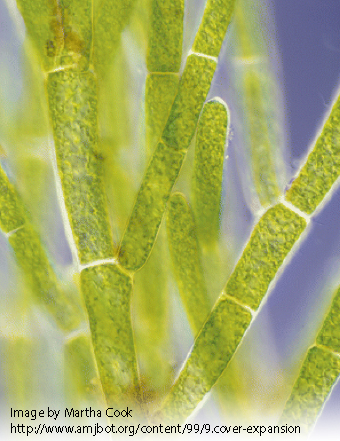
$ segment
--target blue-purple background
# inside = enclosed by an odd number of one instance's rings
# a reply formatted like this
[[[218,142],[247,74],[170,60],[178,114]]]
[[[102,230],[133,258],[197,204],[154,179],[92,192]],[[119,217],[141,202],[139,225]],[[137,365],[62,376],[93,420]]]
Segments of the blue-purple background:
[[[238,356],[246,360],[247,366],[256,366],[248,371],[254,376],[267,376],[273,378],[283,374],[285,382],[293,381],[305,352],[314,339],[335,288],[340,281],[340,190],[336,190],[331,198],[314,218],[298,250],[280,278],[241,347]],[[336,0],[270,0],[270,10],[275,21],[277,50],[279,57],[273,59],[281,84],[284,98],[285,134],[284,143],[288,150],[290,176],[297,169],[329,110],[339,84],[340,62],[340,2]],[[10,74],[6,87],[2,87],[9,111],[20,91],[20,66],[15,63],[19,58],[20,41],[16,37],[3,0],[0,4],[0,44],[0,58],[10,65]],[[251,212],[240,191],[235,208],[241,228],[240,236],[246,240],[253,222]],[[316,428],[316,432],[329,420],[337,421],[340,415],[340,384],[334,391]],[[215,88],[227,101],[230,79],[222,68]],[[229,172],[234,174],[229,183],[230,188],[237,188],[240,180],[235,163]],[[229,154],[231,166],[235,160],[236,144],[231,141]],[[191,0],[189,4],[192,15],[189,21],[195,26],[195,0]],[[6,248],[3,238],[0,238],[0,265],[2,265],[1,254]],[[249,402],[256,391],[249,390]]]

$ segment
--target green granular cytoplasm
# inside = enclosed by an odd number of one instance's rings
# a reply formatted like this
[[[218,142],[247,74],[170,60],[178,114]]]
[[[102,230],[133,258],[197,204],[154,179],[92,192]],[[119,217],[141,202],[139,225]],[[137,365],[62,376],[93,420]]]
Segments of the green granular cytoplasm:
[[[93,63],[95,70],[99,70],[102,74],[110,66],[120,40],[122,31],[127,24],[135,6],[136,0],[100,0],[94,3],[93,36]]]
[[[179,75],[175,73],[149,73],[146,80],[145,103],[146,142],[147,150],[149,156],[157,144],[164,128],[166,122],[172,105],[175,98],[179,83]]]
[[[137,270],[143,266],[150,253],[163,216],[166,203],[179,172],[187,150],[196,128],[198,117],[209,90],[216,66],[216,61],[208,57],[193,54],[188,57],[186,65],[180,81],[178,92],[172,106],[159,144],[147,169],[139,192],[137,196],[135,205],[120,247],[119,258],[123,267],[132,270]],[[158,164],[159,160],[168,149],[165,164]],[[214,16],[213,11],[210,6],[205,12],[205,17]],[[229,20],[224,27],[224,33],[228,28]],[[174,168],[168,166],[173,163]],[[230,2],[230,7],[234,4]]]
[[[323,199],[339,176],[340,172],[340,98],[338,97],[332,108],[329,117],[325,123],[313,149],[307,159],[299,174],[292,184],[290,189],[286,193],[286,200],[290,202],[304,212],[311,214]]]
[[[193,47],[193,51],[207,55],[217,57],[219,54],[222,44],[234,10],[235,0],[208,0],[205,9],[202,21],[195,39]]]
[[[149,256],[155,240],[171,190],[178,175],[184,158],[184,152],[173,150],[160,141],[154,153],[143,180],[142,185],[138,193],[136,202],[121,244],[119,252],[119,261],[122,266],[130,270],[137,270],[143,266]]]
[[[330,308],[316,339],[316,344],[308,352],[290,396],[283,411],[282,420],[302,423],[306,431],[310,430],[314,423],[326,399],[340,372],[340,336],[339,329],[340,321],[339,317],[340,301],[339,288],[334,297]]]
[[[279,190],[276,178],[273,150],[269,134],[269,129],[264,105],[265,106],[261,83],[259,76],[256,72],[249,71],[244,74],[245,114],[247,118],[253,176],[255,185],[260,201],[262,205],[272,205],[279,195]]]
[[[158,421],[169,421],[180,422],[185,420],[197,406],[207,392],[209,392],[225,368],[233,355],[244,333],[251,321],[252,315],[242,307],[223,297],[214,309],[198,335],[191,353],[184,367],[169,393],[160,409],[153,417]]]
[[[81,272],[81,287],[89,318],[93,347],[104,393],[109,406],[121,405],[128,402],[132,403],[138,400],[138,382],[133,335],[130,316],[131,316],[130,305],[132,290],[132,281],[130,277],[123,273],[117,265],[106,264],[87,268]]]
[[[277,271],[294,244],[301,234],[306,225],[306,221],[295,213],[281,204],[278,204],[267,211],[262,217],[254,229],[250,239],[247,244],[242,255],[225,287],[226,294],[233,297],[252,309],[256,309],[259,305]]]
[[[327,315],[320,331],[317,337],[316,342],[318,344],[326,347],[335,352],[340,353],[340,288],[336,294],[334,298],[330,309]]]
[[[49,262],[45,251],[41,244],[39,236],[31,226],[26,225],[9,236],[9,242],[15,254],[15,258],[23,272],[28,283],[35,297],[48,311],[52,316],[60,328],[67,332],[76,329],[79,325],[82,318],[78,305],[68,296],[63,291],[59,285],[52,267]]]
[[[143,266],[149,255],[159,228],[170,193],[177,178],[187,150],[194,133],[200,110],[209,90],[216,64],[213,60],[191,55],[188,60],[185,70],[181,79],[179,89],[171,110],[161,141],[158,145],[148,166],[135,202],[134,208],[120,246],[119,259],[122,266],[130,270],[137,270]]]
[[[62,15],[60,7],[57,0],[17,0],[17,6],[24,20],[28,36],[31,40],[37,52],[42,63],[43,68],[46,72],[56,67],[56,59],[61,53],[64,43],[64,37],[62,23]]]
[[[61,181],[65,203],[80,261],[83,264],[102,259],[114,257],[113,242],[108,218],[106,201],[102,179],[101,159],[98,153],[97,140],[97,91],[95,78],[92,72],[81,73],[70,71],[61,71],[49,74],[47,85],[50,113],[52,123],[58,169]]]
[[[191,327],[195,336],[201,328],[211,309],[206,286],[203,274],[203,270],[199,254],[199,251],[193,214],[183,194],[179,193],[174,193],[169,200],[167,219],[167,231],[170,253],[174,271],[175,277],[183,304]]]
[[[71,339],[66,341],[64,347],[65,373],[65,393],[68,398],[68,401],[75,405],[80,405],[84,400],[100,404],[103,400],[99,376],[97,372],[91,340],[90,336],[84,334],[80,334]]]
[[[267,211],[262,217],[254,229],[250,239],[223,292],[203,326],[194,344],[192,351],[183,368],[178,378],[167,397],[160,411],[161,418],[165,416],[173,420],[182,420],[189,416],[220,376],[227,366],[251,320],[251,314],[245,307],[233,302],[232,298],[253,309],[257,308],[284,259],[306,226],[305,220],[281,204],[278,204]]]
[[[17,193],[13,185],[9,181],[4,171],[0,168],[0,228],[4,233],[8,233],[14,230],[23,226],[27,220],[27,216],[23,204],[19,198]]]
[[[303,364],[298,378],[295,383],[291,394],[285,406],[281,419],[281,423],[294,424],[299,424],[305,432],[311,429],[334,383],[340,372],[340,357],[316,346],[314,346],[308,352]]]
[[[178,150],[183,149],[187,149],[194,134],[196,128],[197,122],[202,106],[210,88],[211,81],[212,81],[216,66],[216,61],[192,54],[188,57],[186,66],[181,78],[179,88],[162,135],[162,139],[168,146]]]
[[[80,70],[86,70],[89,66],[92,43],[92,0],[60,0],[59,2],[62,13],[64,41],[63,50],[61,54],[61,60],[60,64],[64,66],[76,64]]]
[[[194,210],[199,240],[202,244],[207,245],[214,243],[218,239],[219,227],[219,220],[221,196],[224,154],[226,141],[228,118],[226,107],[221,103],[217,101],[211,101],[205,104],[198,123],[195,151],[194,174],[194,188],[193,192],[194,200]]]
[[[178,72],[181,64],[183,29],[184,7],[184,0],[151,0],[151,18],[150,33],[148,45],[147,62],[147,67],[150,72]]]

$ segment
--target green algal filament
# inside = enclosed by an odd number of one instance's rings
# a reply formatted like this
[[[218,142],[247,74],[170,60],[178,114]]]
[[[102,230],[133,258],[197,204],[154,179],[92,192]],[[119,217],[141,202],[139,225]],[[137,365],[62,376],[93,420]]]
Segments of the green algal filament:
[[[0,168],[0,227],[3,232],[9,234],[9,242],[15,254],[16,261],[22,270],[31,289],[35,297],[41,304],[45,306],[56,322],[63,330],[68,331],[75,329],[79,326],[81,319],[80,309],[76,301],[67,296],[60,287],[54,272],[38,234],[32,226],[28,215],[19,195],[14,187],[9,181],[4,171]]]
[[[158,417],[176,421],[185,420],[216,382],[230,361],[251,321],[251,310],[258,307],[277,271],[294,244],[306,226],[306,221],[280,203],[267,211],[262,217],[256,226],[246,247],[222,294],[197,337],[189,357],[186,362],[184,367],[158,413]]]
[[[217,57],[219,54],[224,38],[234,10],[235,0],[208,0],[205,9],[202,21],[195,39],[193,47],[193,51],[210,56]]]
[[[151,251],[170,193],[177,178],[188,147],[193,136],[200,110],[209,89],[216,63],[209,59],[192,55],[188,59],[185,70],[181,79],[180,86],[163,133],[161,141],[158,145],[147,169],[130,219],[120,247],[119,260],[123,267],[132,270],[137,270],[143,266]]]
[[[106,201],[103,189],[101,162],[99,156],[97,144],[97,94],[96,81],[93,73],[89,72],[80,73],[69,70],[49,74],[47,87],[49,102],[50,113],[53,129],[58,169],[64,194],[64,199],[80,261],[83,264],[102,259],[114,257],[113,243],[108,217]]]
[[[298,378],[295,383],[291,394],[285,406],[281,419],[281,423],[295,424],[299,424],[305,432],[309,431],[313,425],[326,399],[329,394],[334,383],[340,373],[340,359],[339,354],[335,354],[321,347],[313,346],[308,352],[303,364]]]
[[[181,62],[183,29],[184,5],[184,0],[151,0],[151,26],[148,47],[147,62],[147,66],[150,72],[179,72]]]
[[[332,108],[329,116],[325,123],[313,149],[310,153],[306,161],[299,174],[286,194],[286,199],[302,211],[308,213],[312,213],[321,202],[340,174],[340,98],[338,97]]]
[[[198,234],[200,242],[204,245],[209,245],[214,243],[218,240],[219,228],[219,222],[224,156],[227,132],[228,117],[226,107],[219,101],[214,100],[205,104],[198,123],[195,151],[194,176],[194,210]]]
[[[137,369],[135,357],[133,335],[130,316],[130,302],[132,290],[132,280],[117,265],[106,264],[87,268],[81,272],[81,287],[88,313],[94,351],[104,393],[109,406],[120,406],[124,403],[135,403],[138,399],[138,384]]]
[[[281,420],[285,422],[301,424],[306,432],[310,430],[315,422],[332,388],[340,373],[340,336],[339,329],[340,321],[339,317],[340,303],[340,289],[338,289],[332,302],[330,309],[316,338],[316,343],[309,349],[290,396],[286,404],[282,415]]]
[[[175,73],[149,73],[146,80],[145,103],[145,113],[146,135],[146,147],[148,156],[150,156],[158,142],[168,117],[169,112],[176,95],[179,82],[179,75]]]
[[[174,193],[171,197],[168,204],[167,227],[168,239],[171,258],[173,264],[174,272],[181,297],[189,321],[195,336],[200,329],[211,309],[206,287],[200,258],[195,225],[193,214],[184,196],[180,193]]]

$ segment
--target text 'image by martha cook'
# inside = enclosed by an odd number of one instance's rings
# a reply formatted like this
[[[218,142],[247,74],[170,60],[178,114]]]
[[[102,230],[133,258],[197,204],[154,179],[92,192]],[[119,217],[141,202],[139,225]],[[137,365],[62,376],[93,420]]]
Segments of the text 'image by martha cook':
[[[0,0],[0,439],[5,441],[36,440],[208,440],[339,440],[340,423],[340,205],[340,1],[329,0]]]

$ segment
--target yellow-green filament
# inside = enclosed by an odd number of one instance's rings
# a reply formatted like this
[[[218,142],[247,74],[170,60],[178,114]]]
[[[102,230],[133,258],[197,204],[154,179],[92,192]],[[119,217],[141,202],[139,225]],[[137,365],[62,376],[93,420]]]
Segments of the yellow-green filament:
[[[49,75],[47,88],[49,100],[50,113],[53,129],[57,162],[62,185],[65,203],[80,261],[85,264],[100,259],[110,258],[114,257],[113,242],[107,212],[107,206],[102,179],[102,168],[97,143],[97,91],[95,78],[92,72],[59,71]]]
[[[170,253],[176,280],[184,307],[191,327],[195,335],[198,333],[209,313],[212,308],[208,299],[207,288],[205,283],[196,234],[195,224],[192,212],[184,196],[180,193],[174,193],[171,197],[168,204],[167,227],[168,238]]]
[[[196,139],[194,171],[194,211],[199,239],[202,244],[207,245],[215,243],[218,239],[222,182],[224,155],[226,141],[228,118],[226,107],[221,103],[217,101],[211,101],[205,104],[198,123],[198,127]]]
[[[89,317],[92,340],[95,355],[103,389],[107,402],[111,406],[121,405],[125,403],[132,403],[138,400],[138,390],[137,371],[134,348],[133,334],[131,324],[131,317],[130,305],[132,290],[132,283],[131,278],[122,272],[118,266],[109,264],[86,268],[81,273],[81,287]]]
[[[150,72],[178,72],[180,68],[182,51],[183,26],[184,10],[184,0],[151,0],[151,20],[150,35],[148,44],[147,65]]]

